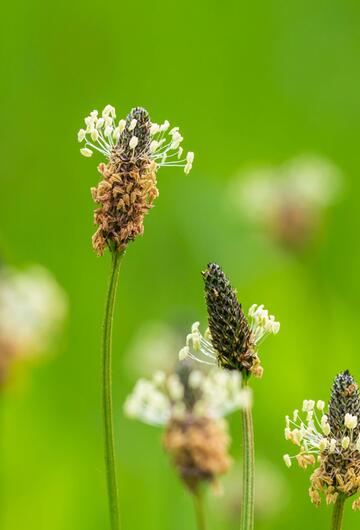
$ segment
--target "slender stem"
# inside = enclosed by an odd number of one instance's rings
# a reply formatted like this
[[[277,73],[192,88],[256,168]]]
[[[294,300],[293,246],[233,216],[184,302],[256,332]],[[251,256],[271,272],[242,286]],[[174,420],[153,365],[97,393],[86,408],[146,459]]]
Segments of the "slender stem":
[[[119,530],[120,524],[118,497],[118,490],[116,469],[113,416],[112,405],[112,334],[114,310],[118,280],[121,261],[123,253],[114,251],[112,253],[112,265],[106,301],[103,328],[103,341],[102,345],[103,355],[103,369],[102,373],[103,381],[103,411],[104,425],[105,447],[105,460],[111,524],[112,530]]]
[[[344,506],[346,498],[343,494],[339,494],[335,503],[333,511],[331,530],[340,530],[342,529],[342,525],[344,510]]]
[[[243,448],[243,480],[241,520],[241,530],[253,530],[254,526],[254,488],[255,470],[254,447],[254,438],[252,412],[251,407],[250,407],[242,411]]]
[[[193,494],[194,500],[195,512],[196,516],[197,530],[206,530],[206,524],[205,519],[204,508],[203,495],[199,488],[197,492]]]

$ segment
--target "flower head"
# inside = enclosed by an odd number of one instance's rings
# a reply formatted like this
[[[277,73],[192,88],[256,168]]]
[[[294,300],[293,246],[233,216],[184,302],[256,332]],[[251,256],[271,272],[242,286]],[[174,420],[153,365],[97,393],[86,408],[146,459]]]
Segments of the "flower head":
[[[248,391],[241,388],[241,376],[236,372],[225,372],[215,369],[207,373],[191,368],[189,363],[180,363],[177,371],[170,374],[160,371],[156,372],[151,380],[141,379],[137,382],[133,391],[127,399],[124,406],[125,413],[130,417],[136,418],[151,425],[164,426],[172,419],[184,420],[189,413],[194,417],[205,417],[217,420],[237,409],[249,407],[249,396]]]
[[[319,231],[326,208],[336,201],[340,193],[343,177],[342,172],[330,161],[316,155],[303,155],[276,167],[260,167],[244,172],[234,179],[230,185],[229,192],[230,198],[235,207],[235,211],[245,214],[251,222],[268,234],[288,250],[299,251],[312,242]]]
[[[94,201],[102,206],[95,212],[95,219],[98,229],[93,238],[93,247],[100,256],[106,247],[117,250],[124,250],[130,242],[143,232],[143,222],[146,212],[151,208],[158,193],[156,178],[158,168],[162,166],[183,167],[186,174],[191,170],[194,156],[191,151],[183,158],[181,144],[183,140],[178,128],[174,127],[168,132],[170,124],[167,120],[161,125],[151,122],[148,112],[142,108],[134,108],[125,119],[117,121],[114,107],[107,105],[101,115],[95,109],[85,120],[85,127],[78,132],[78,140],[84,146],[79,150],[84,157],[91,157],[95,149],[107,158],[107,164],[101,163],[98,168],[103,177],[98,186],[92,189]]]
[[[193,324],[191,332],[187,337],[186,345],[180,352],[180,358],[189,357],[203,363],[217,365],[232,370],[239,370],[247,375],[252,374],[258,377],[262,376],[262,369],[257,351],[260,343],[268,334],[277,334],[281,325],[262,306],[252,305],[246,317],[238,300],[235,291],[221,269],[217,264],[209,264],[203,275],[205,286],[205,295],[209,318],[208,322],[209,327],[202,336],[198,322]]]
[[[360,398],[357,384],[349,372],[345,371],[336,377],[333,385],[328,412],[325,414],[325,405],[323,401],[304,400],[301,413],[296,409],[292,417],[286,417],[285,438],[300,448],[296,457],[284,456],[284,463],[290,468],[293,458],[295,458],[301,468],[320,463],[311,476],[310,498],[314,504],[319,505],[321,501],[320,493],[324,493],[327,504],[334,503],[339,493],[349,497],[360,493],[360,434],[359,430],[360,412]],[[358,498],[353,504],[354,509],[360,509],[360,501]]]
[[[66,300],[63,291],[46,269],[38,266],[34,266],[23,271],[18,271],[8,267],[1,267],[0,272],[0,385],[5,382],[12,364],[21,359],[32,358],[44,352],[50,345],[59,327],[62,323],[66,312]]]
[[[241,381],[240,374],[214,370],[207,373],[192,369],[190,363],[180,363],[177,371],[168,375],[163,372],[156,372],[151,380],[139,379],[132,393],[127,399],[124,406],[125,413],[146,423],[165,427],[164,445],[181,477],[193,493],[202,481],[213,483],[219,475],[223,474],[229,466],[229,458],[227,452],[229,441],[223,417],[236,409],[248,407],[250,402],[249,390],[241,389]]]

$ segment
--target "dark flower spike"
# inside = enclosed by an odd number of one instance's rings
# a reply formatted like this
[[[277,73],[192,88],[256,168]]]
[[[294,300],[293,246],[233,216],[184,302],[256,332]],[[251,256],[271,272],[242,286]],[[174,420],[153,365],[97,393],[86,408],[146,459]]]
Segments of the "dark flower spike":
[[[320,505],[322,492],[325,496],[327,504],[334,503],[340,494],[347,498],[360,493],[360,434],[359,430],[360,416],[360,400],[358,386],[348,370],[335,377],[332,389],[328,413],[325,415],[325,401],[320,401],[304,400],[302,410],[306,415],[305,420],[296,409],[292,418],[286,416],[285,438],[299,447],[299,453],[294,457],[284,455],[284,460],[287,466],[291,466],[292,459],[296,458],[299,465],[304,468],[319,462],[319,466],[311,476],[310,498],[314,504]],[[360,510],[360,497],[353,502],[353,510]]]
[[[217,264],[209,264],[206,270],[202,272],[204,283],[205,296],[208,312],[208,323],[212,339],[212,343],[218,354],[219,363],[222,367],[230,369],[250,371],[254,361],[254,340],[247,320],[237,299],[235,290],[232,289],[230,283],[221,269]]]
[[[108,161],[97,166],[103,178],[98,185],[91,190],[94,201],[101,206],[95,211],[94,222],[99,227],[93,237],[93,246],[98,255],[102,255],[106,247],[116,251],[123,251],[128,244],[144,231],[144,218],[159,193],[156,180],[157,170],[162,166],[183,167],[186,174],[191,170],[194,157],[193,152],[188,152],[186,157],[182,158],[183,149],[180,145],[183,139],[177,126],[168,131],[170,125],[167,120],[161,125],[151,122],[149,114],[145,109],[138,107],[133,109],[125,119],[115,122],[115,108],[107,104],[100,117],[95,109],[85,120],[86,129],[79,129],[78,140],[86,145],[80,151],[83,156],[91,157],[95,149],[104,155]]]
[[[339,374],[335,379],[333,384],[329,408],[329,422],[333,435],[338,438],[342,436],[344,429],[344,419],[347,414],[360,419],[360,401],[358,387],[354,379],[350,374],[348,370],[344,372]],[[353,436],[357,438],[359,434],[359,424],[354,429]]]
[[[202,274],[204,280],[205,296],[208,312],[208,329],[203,336],[200,334],[198,321],[193,325],[191,333],[187,337],[186,345],[180,352],[180,360],[189,357],[207,364],[216,364],[223,368],[240,371],[247,375],[252,374],[260,378],[263,372],[257,352],[260,341],[268,334],[277,334],[281,325],[275,321],[274,315],[269,315],[262,305],[252,305],[249,311],[247,319],[238,300],[235,291],[221,269],[217,264],[209,264],[207,268]],[[199,357],[196,353],[201,353],[204,358]]]

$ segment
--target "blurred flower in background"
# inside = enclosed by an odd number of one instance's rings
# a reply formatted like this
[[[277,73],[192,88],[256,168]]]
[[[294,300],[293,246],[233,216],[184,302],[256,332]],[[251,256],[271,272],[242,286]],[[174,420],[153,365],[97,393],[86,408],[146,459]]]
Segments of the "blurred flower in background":
[[[243,212],[250,222],[259,227],[285,248],[294,251],[303,249],[315,239],[321,228],[326,209],[338,199],[341,190],[343,178],[342,171],[330,161],[317,155],[303,155],[276,167],[261,167],[245,172],[241,172],[231,183],[228,191],[237,211]]]
[[[193,369],[191,361],[179,364],[176,371],[168,375],[161,371],[154,374],[152,380],[139,379],[132,394],[125,400],[124,411],[129,417],[136,418],[148,424],[165,427],[164,446],[180,476],[193,495],[197,493],[201,483],[217,484],[217,479],[227,471],[230,465],[230,459],[228,452],[230,441],[224,416],[238,409],[251,406],[251,396],[248,389],[241,389],[241,375],[237,372],[223,371],[216,369],[206,372]]]
[[[178,351],[183,341],[182,334],[178,331],[177,326],[172,326],[161,320],[157,321],[149,321],[141,325],[136,333],[125,354],[125,363],[127,371],[139,376],[141,375],[149,377],[157,370],[163,371],[168,373],[173,371],[178,360],[178,356],[173,353]]]
[[[47,352],[56,336],[64,320],[67,308],[66,296],[49,271],[39,266],[33,266],[24,270],[18,270],[5,266],[0,269],[0,388],[5,384],[11,371],[12,366],[19,361],[27,359],[33,359]]]

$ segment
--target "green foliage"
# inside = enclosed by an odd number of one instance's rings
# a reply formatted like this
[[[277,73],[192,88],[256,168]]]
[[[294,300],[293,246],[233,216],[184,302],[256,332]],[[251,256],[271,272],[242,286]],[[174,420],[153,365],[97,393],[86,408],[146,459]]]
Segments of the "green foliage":
[[[360,86],[358,25],[360,6],[351,0],[326,2],[262,0],[255,2],[164,2],[60,2],[22,1],[3,4],[1,40],[2,60],[1,195],[0,225],[1,253],[13,264],[37,262],[50,268],[68,293],[71,307],[66,337],[57,356],[32,370],[25,383],[2,398],[1,418],[2,530],[97,530],[109,527],[103,457],[100,387],[100,331],[110,257],[96,258],[91,247],[93,205],[89,189],[99,181],[95,159],[82,159],[75,135],[88,111],[112,103],[123,116],[135,105],[144,105],[157,123],[167,119],[181,126],[185,146],[196,153],[193,173],[163,169],[159,173],[160,196],[145,223],[145,236],[130,246],[124,262],[115,323],[114,352],[114,400],[116,428],[124,434],[118,448],[123,528],[155,530],[193,528],[193,506],[160,448],[160,432],[122,417],[122,402],[135,381],[122,359],[140,324],[149,320],[181,321],[184,334],[195,319],[207,320],[200,272],[209,261],[219,262],[229,274],[246,309],[253,303],[264,303],[281,320],[280,336],[268,339],[262,349],[263,380],[254,384],[256,399],[254,413],[257,457],[276,465],[287,481],[287,500],[273,519],[259,519],[256,530],[324,528],[332,515],[324,506],[317,510],[308,501],[306,472],[285,469],[282,462],[284,413],[300,405],[304,398],[327,399],[334,375],[348,368],[357,380],[360,376],[358,346],[360,249],[357,244],[359,181]],[[250,163],[278,163],[304,152],[315,152],[328,157],[343,169],[347,179],[342,201],[329,211],[323,236],[307,254],[292,257],[258,236],[241,218],[236,218],[224,199],[227,183],[242,165]],[[233,456],[240,457],[239,415],[232,420]],[[216,514],[211,521],[212,530],[238,528],[238,522],[225,522]],[[346,527],[355,528],[359,516],[346,510]]]

